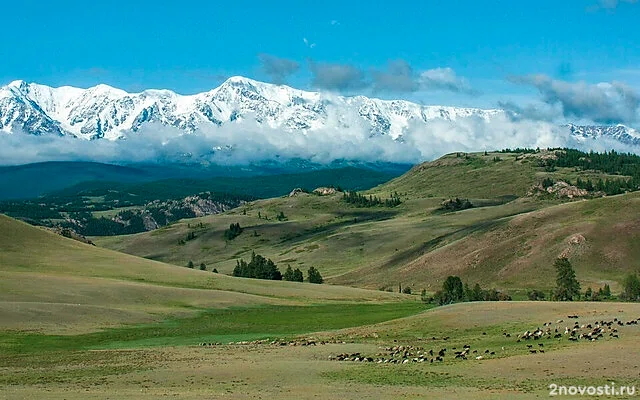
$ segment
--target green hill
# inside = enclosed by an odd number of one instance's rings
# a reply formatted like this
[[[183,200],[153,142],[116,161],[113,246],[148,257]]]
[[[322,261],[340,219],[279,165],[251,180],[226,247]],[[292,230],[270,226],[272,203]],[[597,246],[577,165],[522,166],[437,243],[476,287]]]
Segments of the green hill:
[[[235,278],[206,271],[200,271],[169,265],[84,244],[0,215],[0,330],[15,328],[34,330],[72,332],[91,330],[124,324],[163,320],[168,317],[192,315],[204,309],[266,305],[303,305],[340,302],[361,302],[398,301],[402,297],[393,294],[327,285],[318,285]]]
[[[182,221],[151,233],[96,239],[99,245],[144,257],[180,265],[192,260],[197,263],[202,262],[230,274],[238,258],[249,258],[252,251],[271,258],[283,268],[287,265],[304,269],[314,265],[332,283],[376,289],[397,289],[400,284],[418,290],[436,290],[447,275],[458,274],[470,282],[508,290],[521,295],[530,286],[546,290],[554,286],[553,259],[565,252],[572,261],[584,286],[610,284],[615,290],[625,273],[636,270],[640,266],[635,234],[631,228],[619,228],[633,223],[636,193],[600,198],[605,192],[579,190],[574,186],[579,178],[586,182],[625,182],[632,178],[602,170],[550,165],[557,152],[543,151],[539,153],[496,153],[452,154],[435,161],[417,166],[403,176],[365,192],[384,199],[397,192],[403,203],[395,207],[380,206],[359,208],[342,200],[342,193],[325,196],[307,194],[256,201],[221,215]],[[465,210],[443,210],[442,201],[456,197],[469,199],[473,207]],[[240,223],[244,233],[232,240],[225,240],[224,232],[232,223]],[[614,247],[607,241],[611,236],[618,239]],[[285,220],[275,219],[282,212]]]

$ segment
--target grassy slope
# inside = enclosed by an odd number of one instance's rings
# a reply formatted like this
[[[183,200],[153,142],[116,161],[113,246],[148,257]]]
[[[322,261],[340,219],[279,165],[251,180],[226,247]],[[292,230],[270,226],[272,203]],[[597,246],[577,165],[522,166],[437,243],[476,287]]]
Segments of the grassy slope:
[[[395,301],[401,297],[379,292],[333,286],[260,281],[234,278],[209,272],[186,269],[83,244],[28,225],[0,215],[0,314],[3,328],[22,328],[66,331],[87,330],[123,323],[157,321],[169,315],[185,315],[201,309],[277,304],[287,305],[336,302],[365,301]]]
[[[517,156],[509,154],[488,153],[488,155],[472,154],[468,160],[461,152],[459,157],[454,153],[443,157],[433,162],[417,165],[407,173],[373,190],[377,192],[392,192],[397,191],[402,197],[413,198],[438,197],[456,197],[489,199],[498,198],[502,196],[524,196],[529,188],[535,183],[536,175],[536,168],[531,160],[526,159],[515,161]],[[501,157],[501,161],[496,162],[492,161],[495,156]]]
[[[436,289],[448,275],[455,274],[471,282],[479,282],[484,286],[493,285],[515,289],[537,288],[550,289],[554,286],[554,259],[562,255],[569,257],[583,286],[601,287],[608,282],[617,291],[626,273],[640,271],[640,248],[637,244],[640,239],[640,216],[636,213],[640,206],[640,194],[634,193],[552,206],[513,217],[500,219],[482,229],[457,238],[446,239],[435,248],[400,267],[391,269],[386,264],[351,272],[340,277],[336,282],[347,283],[355,280],[372,285],[390,274],[397,277],[399,281],[411,283],[418,287]],[[446,218],[455,218],[455,214],[449,214]],[[466,214],[473,210],[455,213]]]
[[[405,398],[510,399],[547,397],[549,383],[569,385],[601,385],[614,380],[618,386],[637,384],[638,359],[632,355],[640,351],[640,328],[633,326],[618,327],[620,339],[607,336],[596,342],[571,343],[566,339],[542,339],[546,353],[529,355],[527,342],[517,343],[516,334],[553,321],[551,329],[573,324],[566,315],[579,314],[581,324],[618,318],[626,321],[640,317],[640,305],[615,303],[567,303],[521,302],[484,303],[480,302],[440,307],[417,315],[368,326],[321,333],[315,336],[343,340],[348,343],[309,347],[233,345],[215,346],[143,347],[150,344],[157,344],[157,340],[136,341],[137,349],[117,349],[110,335],[124,333],[116,331],[81,336],[75,341],[58,338],[24,343],[24,336],[10,346],[0,340],[0,359],[4,372],[0,378],[0,388],[6,398],[156,398],[164,396],[178,396],[182,398],[271,398],[294,399],[311,397],[320,399]],[[421,363],[402,365],[329,361],[328,356],[346,352],[373,355],[381,351],[379,346],[395,346],[400,345],[423,346],[425,350],[449,348],[444,363]],[[260,325],[273,332],[285,328],[295,332],[296,324],[275,327],[272,321],[256,313],[244,315],[231,312],[223,322],[224,329],[234,334],[246,329],[250,332]],[[453,359],[454,348],[460,349],[467,343],[485,357],[483,361]],[[321,312],[318,322],[332,329],[339,325]],[[186,323],[187,328],[208,329],[206,316],[196,324]],[[148,334],[149,329],[143,327],[129,334],[134,339]],[[87,351],[86,347],[109,348],[101,351]],[[497,352],[494,356],[484,354],[485,349]],[[308,324],[308,315],[302,315],[301,322]],[[172,326],[163,326],[158,331],[167,332]],[[504,337],[503,332],[510,332],[511,338]],[[286,315],[292,310],[281,308]],[[23,353],[15,350],[24,345]]]
[[[197,265],[201,262],[224,273],[231,273],[237,258],[249,258],[252,250],[273,259],[283,269],[288,265],[304,270],[313,265],[332,283],[370,288],[397,288],[399,284],[417,289],[436,290],[447,275],[455,273],[470,281],[522,293],[530,286],[547,289],[554,285],[553,259],[566,251],[574,263],[583,285],[602,286],[606,281],[616,290],[624,274],[639,268],[635,210],[638,194],[575,202],[561,205],[559,201],[522,197],[514,201],[503,203],[510,196],[524,196],[534,183],[546,176],[574,180],[579,176],[594,178],[604,176],[593,172],[579,172],[564,168],[550,174],[535,166],[535,159],[509,154],[498,154],[501,161],[492,161],[497,154],[458,156],[454,154],[416,167],[405,175],[368,191],[384,198],[394,191],[399,192],[404,202],[397,208],[357,208],[340,201],[340,194],[324,197],[302,195],[258,201],[222,215],[183,221],[157,231],[136,235],[95,239],[98,244],[124,252],[181,265],[192,259]],[[436,211],[442,200],[454,196],[467,197],[487,206],[451,213],[443,213]],[[236,221],[246,230],[232,242],[223,240],[223,230]],[[182,246],[177,243],[193,230],[198,237]],[[587,242],[571,246],[568,241],[576,235],[583,235]],[[282,211],[289,218],[281,223],[273,217]],[[205,228],[195,228],[201,221]]]

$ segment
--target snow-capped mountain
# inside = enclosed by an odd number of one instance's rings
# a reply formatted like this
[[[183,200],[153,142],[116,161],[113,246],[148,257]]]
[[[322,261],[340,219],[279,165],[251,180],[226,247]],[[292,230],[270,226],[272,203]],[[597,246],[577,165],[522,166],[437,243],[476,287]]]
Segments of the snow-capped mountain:
[[[260,82],[242,77],[232,77],[213,90],[193,95],[181,95],[168,90],[148,90],[138,93],[131,93],[102,84],[86,89],[65,86],[54,88],[39,84],[16,81],[0,88],[0,132],[12,133],[21,132],[32,135],[58,135],[91,140],[100,139],[112,141],[133,136],[147,124],[159,124],[175,128],[178,135],[194,134],[224,126],[235,126],[241,121],[247,120],[280,132],[292,132],[312,137],[314,132],[338,132],[337,141],[345,133],[352,131],[363,132],[371,138],[381,136],[402,143],[413,133],[412,143],[419,143],[421,155],[436,151],[426,139],[419,139],[438,121],[464,125],[457,133],[446,127],[443,134],[429,132],[436,142],[445,148],[447,142],[460,143],[459,147],[474,150],[494,147],[496,143],[492,136],[493,128],[488,129],[484,139],[488,143],[478,143],[474,135],[477,129],[469,120],[489,125],[496,120],[496,126],[503,125],[503,135],[511,136],[516,145],[539,145],[535,137],[526,143],[520,143],[510,127],[504,128],[504,120],[509,118],[507,112],[497,109],[482,109],[439,106],[425,106],[402,100],[383,100],[361,96],[346,97],[329,93],[298,90],[287,86]],[[610,138],[628,146],[640,146],[640,132],[622,125],[608,126],[591,126],[565,125],[572,138],[584,142],[588,139]],[[214,149],[233,148],[225,142]],[[533,137],[538,134],[535,128],[529,128]]]
[[[394,139],[400,138],[411,123],[426,123],[435,119],[454,121],[458,118],[474,116],[487,120],[501,111],[439,106],[424,106],[401,100],[387,101],[360,96],[344,97],[331,94],[298,90],[287,86],[264,83],[241,77],[232,77],[213,90],[195,95],[180,95],[168,90],[148,90],[138,93],[130,93],[105,85],[84,89],[69,87],[53,88],[38,84],[15,81],[0,89],[0,130],[10,133],[17,130],[34,135],[52,134],[57,135],[69,135],[85,139],[120,139],[136,132],[146,123],[153,121],[178,128],[185,133],[193,133],[202,128],[229,124],[247,118],[253,118],[259,123],[277,129],[309,132],[326,127],[330,122],[346,129],[356,123],[366,126],[372,135],[389,135]]]
[[[640,132],[632,128],[622,125],[600,126],[591,125],[581,126],[570,124],[568,126],[570,132],[573,137],[579,140],[592,139],[597,139],[603,137],[614,139],[624,144],[635,146],[640,146]]]

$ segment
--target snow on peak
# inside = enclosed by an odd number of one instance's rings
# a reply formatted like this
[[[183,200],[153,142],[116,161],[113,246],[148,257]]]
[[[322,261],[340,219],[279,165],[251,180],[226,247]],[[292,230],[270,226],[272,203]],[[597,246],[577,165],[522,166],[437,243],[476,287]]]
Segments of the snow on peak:
[[[15,80],[6,85],[9,87],[15,88],[19,88],[23,87],[28,84],[23,80]]]
[[[442,106],[425,106],[402,100],[384,100],[359,96],[346,97],[335,94],[299,90],[288,86],[265,83],[241,76],[232,76],[212,91],[186,96],[164,89],[150,89],[137,93],[131,93],[103,84],[84,89],[66,86],[56,88],[17,80],[0,89],[0,130],[11,132],[14,127],[33,135],[49,134],[68,135],[86,139],[118,139],[133,134],[150,122],[178,128],[180,134],[191,134],[248,119],[254,120],[259,124],[284,132],[299,132],[306,135],[321,129],[329,129],[348,136],[350,129],[365,129],[370,137],[387,136],[394,140],[402,140],[411,129],[422,126],[427,127],[435,121],[455,121],[471,118],[487,122],[504,115],[504,111]],[[569,126],[573,136],[586,138],[607,135],[622,141],[640,142],[640,133],[622,125],[606,127]]]

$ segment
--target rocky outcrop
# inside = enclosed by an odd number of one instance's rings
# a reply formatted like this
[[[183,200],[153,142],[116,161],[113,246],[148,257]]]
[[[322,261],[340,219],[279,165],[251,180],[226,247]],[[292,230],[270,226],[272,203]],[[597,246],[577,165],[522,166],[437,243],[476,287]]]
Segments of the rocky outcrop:
[[[559,181],[545,188],[542,184],[538,184],[532,187],[528,192],[528,196],[537,196],[546,194],[548,195],[552,195],[557,198],[565,198],[569,199],[591,197],[598,197],[602,196],[602,192],[590,192],[584,189],[579,188],[564,181]]]
[[[87,244],[95,246],[93,242],[84,236],[78,233],[74,230],[70,228],[65,228],[57,226],[55,227],[50,227],[44,228],[50,231],[62,236],[68,238]]]
[[[321,196],[325,196],[334,194],[338,191],[335,188],[331,187],[319,187],[315,189],[314,188],[313,193]]]
[[[288,197],[294,197],[300,194],[306,193],[305,192],[303,189],[299,188],[295,188],[289,193]]]

